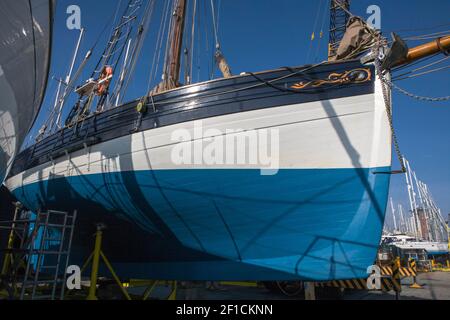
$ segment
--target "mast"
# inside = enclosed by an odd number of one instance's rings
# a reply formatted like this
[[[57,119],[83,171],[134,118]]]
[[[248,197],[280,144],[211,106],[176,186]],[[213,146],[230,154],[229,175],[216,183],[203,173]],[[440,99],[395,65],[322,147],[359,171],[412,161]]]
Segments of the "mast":
[[[418,240],[422,237],[421,236],[419,222],[417,215],[417,211],[415,199],[415,193],[411,175],[411,170],[409,164],[409,163],[404,157],[403,159],[404,163],[407,170],[405,176],[409,199],[411,212],[412,216],[412,220],[413,224],[412,223],[414,233],[417,241]]]
[[[57,115],[56,124],[60,129],[62,126],[61,121],[62,109],[64,104],[64,100],[68,94],[69,86],[70,83],[72,78],[72,74],[74,67],[78,54],[81,42],[83,38],[84,34],[84,28],[80,29],[80,33],[76,46],[73,56],[69,71],[67,75],[64,83],[65,87],[63,95],[61,101],[60,99],[60,104],[59,109]],[[58,88],[58,93],[60,89],[61,88]],[[59,92],[58,95],[59,97]]]
[[[175,8],[173,12],[173,21],[168,36],[170,40],[167,58],[165,62],[162,82],[154,89],[155,93],[166,91],[180,86],[179,82],[181,62],[181,52],[183,39],[187,0],[178,0]]]
[[[335,56],[340,43],[346,31],[349,18],[350,0],[331,0],[330,5],[330,24],[329,35],[328,56],[328,60],[331,60]]]
[[[415,172],[413,172],[413,176],[415,183],[417,187],[418,194],[421,205],[422,220],[424,221],[424,224],[426,228],[426,231],[427,235],[423,235],[424,238],[431,241],[433,237],[432,238],[430,227],[431,226],[430,222],[430,218],[431,216],[429,212],[429,207],[427,202],[426,204],[426,199],[424,199],[423,191],[421,183],[417,178]],[[419,222],[421,223],[423,229],[422,221]]]
[[[390,198],[390,202],[392,214],[394,227],[394,234],[397,230],[397,226],[396,219],[395,211],[393,203],[393,200],[391,196]]]
[[[180,74],[180,65],[182,44],[186,11],[186,4],[187,0],[178,0],[178,4],[174,12],[175,18],[173,27],[170,48],[170,53],[171,60],[169,60],[169,67],[168,80],[176,86],[178,85],[179,78]]]
[[[401,204],[398,204],[398,211],[400,215],[400,232],[405,233],[406,233],[405,226],[405,221],[403,213],[403,209]]]

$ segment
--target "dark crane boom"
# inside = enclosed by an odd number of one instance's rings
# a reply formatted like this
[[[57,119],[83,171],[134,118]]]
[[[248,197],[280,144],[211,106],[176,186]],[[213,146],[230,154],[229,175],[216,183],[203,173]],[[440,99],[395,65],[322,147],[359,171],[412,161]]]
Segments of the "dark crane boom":
[[[330,25],[329,34],[328,57],[329,60],[336,55],[336,52],[343,37],[346,31],[347,24],[350,17],[349,13],[350,5],[350,0],[330,0]]]

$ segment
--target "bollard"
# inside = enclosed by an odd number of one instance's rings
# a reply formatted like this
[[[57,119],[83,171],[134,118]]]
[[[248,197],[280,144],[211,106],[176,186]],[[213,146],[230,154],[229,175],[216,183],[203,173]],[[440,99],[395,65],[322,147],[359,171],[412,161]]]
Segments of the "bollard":
[[[414,275],[413,276],[413,284],[409,287],[412,288],[416,289],[420,289],[423,287],[417,283],[417,278],[416,280],[417,272],[417,265],[415,260],[411,258],[409,262],[409,266],[412,270]]]
[[[394,290],[396,294],[396,300],[399,300],[400,296],[400,293],[402,289],[401,286],[400,264],[400,258],[398,257],[394,259],[392,263],[392,278],[393,282]]]

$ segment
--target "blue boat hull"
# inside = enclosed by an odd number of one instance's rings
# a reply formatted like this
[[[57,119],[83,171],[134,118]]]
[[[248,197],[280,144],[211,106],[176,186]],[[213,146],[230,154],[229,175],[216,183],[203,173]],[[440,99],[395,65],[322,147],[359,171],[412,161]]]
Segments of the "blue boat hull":
[[[128,171],[66,177],[56,177],[16,189],[13,194],[30,209],[49,208],[56,210],[78,209],[79,217],[72,258],[72,263],[82,263],[92,249],[95,223],[104,222],[109,226],[105,233],[104,251],[121,277],[138,277],[179,280],[327,280],[365,277],[367,268],[374,263],[383,226],[389,183],[389,174],[372,174],[376,171],[390,171],[389,167],[364,169],[284,169],[274,176],[262,176],[259,170],[239,169]]]

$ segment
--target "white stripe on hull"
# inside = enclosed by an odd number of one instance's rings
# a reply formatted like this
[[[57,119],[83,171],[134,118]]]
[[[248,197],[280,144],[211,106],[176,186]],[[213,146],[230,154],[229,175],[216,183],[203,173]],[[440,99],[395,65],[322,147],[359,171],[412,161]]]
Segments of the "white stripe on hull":
[[[211,128],[218,129],[224,132],[228,129],[257,130],[268,128],[279,130],[279,169],[365,168],[386,167],[391,166],[391,141],[389,125],[379,84],[377,80],[375,94],[371,94],[323,101],[263,109],[209,118],[202,120],[203,132]],[[136,133],[92,146],[86,150],[81,150],[60,158],[51,163],[47,163],[28,170],[8,180],[6,184],[11,191],[23,185],[49,179],[49,176],[62,177],[110,172],[138,170],[185,169],[253,168],[260,169],[261,165],[180,165],[174,164],[171,157],[172,151],[177,142],[172,140],[171,134],[178,129],[186,129],[193,133],[194,122],[192,121]]]

